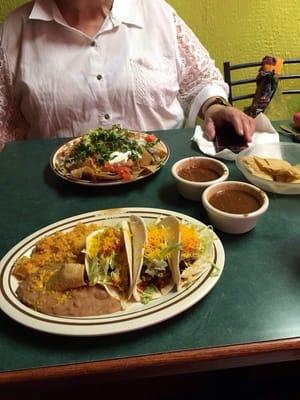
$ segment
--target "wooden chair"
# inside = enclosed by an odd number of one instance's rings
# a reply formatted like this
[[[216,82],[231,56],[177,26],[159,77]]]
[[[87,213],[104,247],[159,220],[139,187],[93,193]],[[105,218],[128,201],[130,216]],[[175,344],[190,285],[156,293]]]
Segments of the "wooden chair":
[[[234,95],[233,92],[233,87],[240,87],[247,84],[256,83],[256,76],[258,72],[258,68],[255,71],[253,68],[252,76],[248,78],[242,79],[234,79],[232,75],[232,71],[242,70],[254,67],[260,67],[261,65],[261,61],[258,61],[240,64],[232,64],[228,61],[223,63],[224,73],[224,78],[229,86],[229,101],[232,105],[235,101],[236,102],[241,100],[250,99],[254,97],[256,86],[257,85],[253,86],[253,92],[250,93]],[[295,85],[297,88],[292,88],[280,89],[282,94],[300,94],[300,58],[295,59],[288,59],[284,60],[283,64],[282,73],[279,78],[279,80],[295,80]],[[286,64],[298,64],[299,68],[299,73],[289,73]],[[243,89],[241,87],[240,91]]]

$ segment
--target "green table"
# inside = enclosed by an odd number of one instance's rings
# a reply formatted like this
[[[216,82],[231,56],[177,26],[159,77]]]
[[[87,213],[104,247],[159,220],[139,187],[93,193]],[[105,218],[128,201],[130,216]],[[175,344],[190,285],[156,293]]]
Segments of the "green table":
[[[63,376],[78,377],[83,373],[105,377],[154,376],[291,360],[300,359],[300,312],[299,279],[300,255],[299,250],[300,196],[288,196],[269,194],[270,207],[253,231],[238,237],[217,232],[225,248],[226,260],[223,274],[214,289],[202,300],[184,313],[157,325],[133,332],[102,337],[63,337],[44,333],[22,326],[0,311],[0,383],[34,381],[49,376],[56,380]],[[0,155],[0,226],[1,232],[0,257],[4,256],[8,250],[26,236],[43,227],[64,218],[94,210],[119,207],[155,207],[181,212],[208,223],[202,204],[183,199],[177,192],[170,171],[173,163],[183,157],[201,154],[190,139],[194,131],[187,129],[159,133],[160,138],[170,147],[170,157],[166,165],[155,175],[139,182],[119,186],[98,188],[75,185],[64,181],[56,176],[49,168],[49,157],[56,147],[64,141],[60,139],[9,143]],[[232,161],[228,163],[231,179],[244,180]]]

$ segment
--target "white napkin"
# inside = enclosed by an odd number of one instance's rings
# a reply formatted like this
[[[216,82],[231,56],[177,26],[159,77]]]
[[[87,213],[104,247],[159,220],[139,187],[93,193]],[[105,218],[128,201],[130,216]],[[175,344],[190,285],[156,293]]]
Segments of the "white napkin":
[[[254,144],[275,143],[279,143],[279,135],[274,128],[266,115],[261,112],[255,119],[256,123],[255,132],[253,136],[252,141],[247,145],[251,146]],[[234,153],[230,149],[225,149],[217,153],[213,142],[206,139],[204,136],[203,130],[199,124],[195,128],[193,137],[190,139],[195,142],[196,142],[200,150],[205,154],[219,158],[229,160],[235,160],[238,154]]]

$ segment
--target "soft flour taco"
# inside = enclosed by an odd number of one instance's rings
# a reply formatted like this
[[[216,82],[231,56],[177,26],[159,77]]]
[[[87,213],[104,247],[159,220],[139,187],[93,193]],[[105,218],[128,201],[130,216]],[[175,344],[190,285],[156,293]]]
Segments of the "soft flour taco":
[[[204,279],[211,269],[213,254],[213,230],[209,227],[204,227],[202,228],[187,222],[180,222],[179,227],[179,239],[180,247],[176,274],[174,275],[176,280],[177,290],[184,288],[201,277]]]
[[[85,266],[89,285],[94,285],[98,284],[103,285],[111,296],[123,300],[127,300],[132,284],[132,249],[129,226],[127,221],[123,221],[121,225],[115,226],[106,226],[98,230],[93,232],[86,238],[85,257]]]
[[[144,303],[168,293],[175,286],[174,275],[174,269],[175,261],[173,257],[178,255],[178,221],[173,217],[168,217],[145,225],[144,221],[139,217],[133,215],[130,219],[130,226],[132,234],[133,256],[133,282],[132,293],[135,300]]]

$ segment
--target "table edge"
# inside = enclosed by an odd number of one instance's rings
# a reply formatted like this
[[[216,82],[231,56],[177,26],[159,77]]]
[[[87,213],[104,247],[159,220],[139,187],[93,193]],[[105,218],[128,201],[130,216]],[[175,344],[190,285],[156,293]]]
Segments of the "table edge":
[[[152,377],[158,377],[224,369],[300,360],[300,338],[279,340],[244,344],[240,344],[208,348],[161,353],[148,355],[113,359],[45,367],[3,372],[0,373],[0,385],[4,384],[31,383],[45,381],[55,381],[73,379],[90,380],[94,377],[104,382]]]

